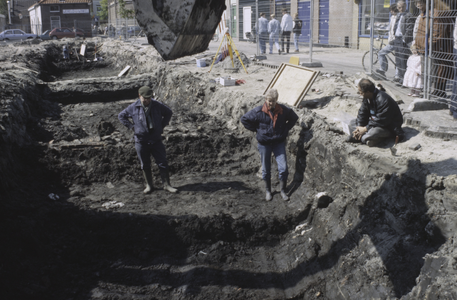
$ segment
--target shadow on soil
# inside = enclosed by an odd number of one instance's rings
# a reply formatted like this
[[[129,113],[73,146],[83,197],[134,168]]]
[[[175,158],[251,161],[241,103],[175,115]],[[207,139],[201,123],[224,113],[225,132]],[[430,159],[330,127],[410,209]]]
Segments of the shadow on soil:
[[[173,288],[188,286],[186,293],[197,294],[204,285],[231,286],[247,289],[287,288],[296,286],[304,277],[335,267],[340,257],[357,246],[363,235],[369,235],[383,262],[398,298],[411,290],[423,264],[424,254],[434,252],[445,241],[438,227],[433,227],[433,241],[427,236],[419,236],[417,228],[424,228],[431,220],[424,217],[427,210],[424,198],[425,189],[408,188],[419,185],[424,186],[425,176],[418,177],[417,168],[413,167],[400,177],[388,177],[380,188],[369,196],[360,210],[360,222],[342,238],[334,242],[327,253],[320,253],[313,259],[301,263],[288,272],[264,272],[229,269],[224,258],[206,265],[188,263],[190,257],[203,247],[219,241],[242,244],[249,249],[253,235],[257,235],[255,245],[264,243],[271,247],[276,246],[280,236],[293,229],[295,225],[308,217],[310,206],[299,216],[283,225],[276,225],[286,220],[271,219],[238,221],[228,216],[216,216],[212,217],[145,215],[83,210],[64,201],[52,202],[46,196],[49,191],[39,186],[39,176],[53,179],[55,175],[37,170],[28,176],[25,182],[30,183],[24,193],[15,195],[16,200],[6,204],[2,209],[2,239],[8,247],[2,247],[1,256],[9,259],[2,262],[0,272],[5,299],[20,299],[33,298],[62,299],[68,297],[75,299],[87,299],[96,287],[114,285],[128,286],[128,293],[156,284]],[[242,183],[238,182],[211,183],[216,190],[222,188],[242,189]],[[192,184],[187,189],[197,190],[210,188]],[[389,235],[382,235],[384,224],[390,224]],[[398,203],[397,207],[388,207],[397,197]],[[412,225],[394,227],[398,223]],[[411,240],[404,240],[405,235],[412,236]],[[402,208],[407,212],[406,216],[401,214]],[[65,194],[65,190],[59,190],[60,195]],[[391,220],[399,216],[403,219]],[[393,245],[386,247],[386,243]]]

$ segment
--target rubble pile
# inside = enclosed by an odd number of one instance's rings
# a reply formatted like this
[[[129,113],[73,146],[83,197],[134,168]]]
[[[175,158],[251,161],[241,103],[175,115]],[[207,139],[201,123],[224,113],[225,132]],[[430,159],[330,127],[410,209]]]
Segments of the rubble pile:
[[[213,75],[197,71],[195,66],[172,66],[149,54],[138,54],[136,48],[119,44],[106,50],[104,64],[94,70],[79,68],[76,61],[64,62],[54,56],[61,44],[44,43],[24,50],[0,72],[1,95],[0,120],[0,224],[1,256],[0,280],[4,283],[0,298],[73,299],[127,299],[140,298],[171,299],[266,299],[415,299],[452,298],[455,294],[455,208],[457,180],[455,175],[445,177],[429,173],[422,162],[404,157],[383,157],[345,143],[345,135],[327,118],[309,108],[295,109],[300,118],[288,139],[290,201],[284,202],[275,190],[272,202],[265,202],[261,180],[257,177],[260,161],[253,134],[243,129],[238,120],[244,113],[263,102],[262,97],[246,91],[264,88],[268,83],[248,79],[240,89],[228,89],[214,82]],[[173,108],[174,116],[163,134],[173,181],[180,193],[172,194],[162,191],[157,167],[153,167],[155,191],[150,195],[142,194],[143,182],[130,132],[119,123],[116,115],[135,99],[138,87],[146,84],[152,87],[156,98]],[[336,105],[334,101],[354,101],[342,95],[322,94],[329,98],[323,106]],[[345,85],[341,80],[321,77],[322,85]],[[115,76],[127,63],[135,71],[122,77]],[[273,173],[273,185],[278,186],[277,174]],[[260,76],[272,75],[267,67]],[[23,57],[34,58],[28,66]]]

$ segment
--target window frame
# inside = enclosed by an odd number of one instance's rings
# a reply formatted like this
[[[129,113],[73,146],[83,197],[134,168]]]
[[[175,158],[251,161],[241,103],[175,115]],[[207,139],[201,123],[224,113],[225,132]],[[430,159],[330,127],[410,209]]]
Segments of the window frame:
[[[50,5],[50,12],[52,13],[56,12],[60,12],[60,5]],[[57,6],[57,10],[52,10],[53,6],[55,9]]]

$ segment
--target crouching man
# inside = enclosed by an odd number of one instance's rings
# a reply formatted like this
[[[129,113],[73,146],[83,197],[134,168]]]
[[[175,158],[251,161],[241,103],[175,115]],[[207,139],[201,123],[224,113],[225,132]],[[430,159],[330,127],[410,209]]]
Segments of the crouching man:
[[[171,109],[162,103],[152,99],[153,92],[148,86],[144,86],[139,89],[139,99],[122,111],[118,116],[121,123],[134,132],[135,140],[135,147],[141,166],[146,183],[145,194],[151,193],[153,189],[151,165],[151,155],[153,156],[157,165],[158,165],[165,190],[174,193],[178,191],[170,185],[169,174],[165,148],[162,142],[162,135],[164,127],[168,125],[172,115]],[[128,119],[132,119],[133,123]]]
[[[265,182],[266,190],[266,201],[272,200],[271,189],[271,155],[274,154],[277,162],[279,175],[281,196],[285,201],[289,199],[285,191],[288,175],[288,170],[286,152],[286,139],[290,129],[294,126],[299,118],[293,110],[283,105],[277,103],[278,97],[278,93],[276,89],[271,89],[266,94],[264,104],[253,109],[242,116],[241,121],[245,128],[256,133],[256,137],[258,142],[258,148],[261,157],[262,171],[262,178]]]
[[[361,142],[371,147],[375,146],[381,142],[389,138],[398,136],[399,143],[404,140],[405,136],[401,127],[403,123],[403,117],[399,107],[395,100],[386,93],[377,89],[373,83],[367,79],[361,79],[358,85],[358,93],[363,97],[363,101],[358,113],[357,119],[353,121],[351,125],[356,128],[346,140],[353,143]]]

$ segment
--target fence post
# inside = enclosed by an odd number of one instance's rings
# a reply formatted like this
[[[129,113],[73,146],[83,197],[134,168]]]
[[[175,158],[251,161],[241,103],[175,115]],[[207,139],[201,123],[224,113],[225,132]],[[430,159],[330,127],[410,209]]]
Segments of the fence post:
[[[429,34],[431,32],[433,33],[433,27],[434,19],[433,21],[434,9],[434,0],[427,0],[426,7],[426,40],[425,47],[426,45],[424,71],[425,75],[424,80],[424,98],[430,100],[431,79],[432,79],[431,65],[433,34]],[[431,13],[430,11],[429,7],[431,9]]]
[[[313,44],[313,35],[314,11],[314,1],[312,0],[310,2],[310,28],[309,47],[309,62],[312,63]]]
[[[370,21],[370,62],[369,75],[372,75],[373,73],[373,52],[374,34],[374,13],[375,7],[374,0],[371,0],[371,4]]]
[[[260,45],[259,47],[260,40],[259,42],[260,36],[258,30],[260,28],[260,24],[258,24],[259,18],[258,0],[256,0],[256,14],[255,18],[257,27],[255,31],[256,31],[256,35],[257,47],[256,46],[257,52],[258,57],[260,54]]]

